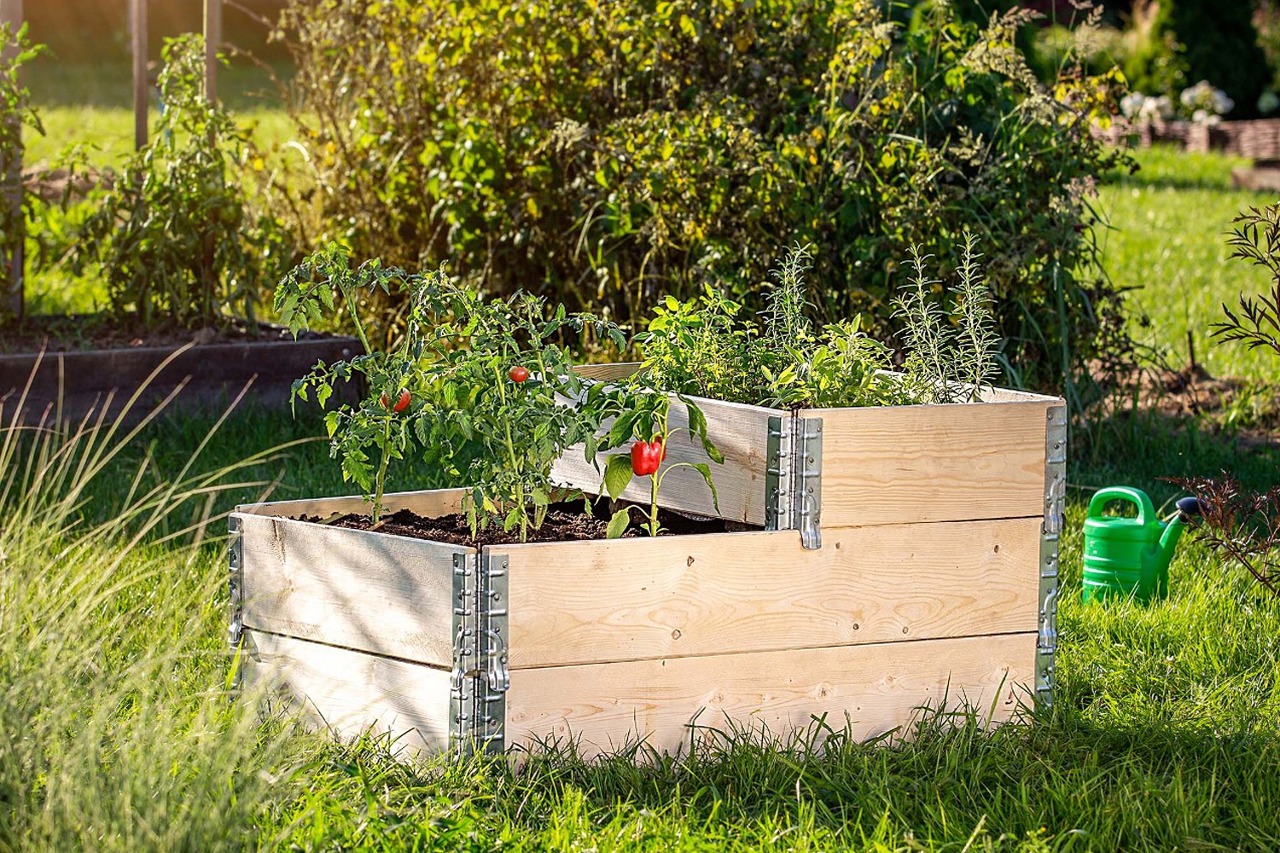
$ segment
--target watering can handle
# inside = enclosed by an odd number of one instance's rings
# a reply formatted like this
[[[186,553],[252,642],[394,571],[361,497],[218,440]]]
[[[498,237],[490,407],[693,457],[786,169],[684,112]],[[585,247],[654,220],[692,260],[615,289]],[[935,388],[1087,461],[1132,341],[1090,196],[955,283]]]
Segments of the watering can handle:
[[[1155,510],[1150,498],[1143,491],[1130,487],[1107,487],[1096,492],[1090,501],[1087,514],[1091,519],[1102,516],[1104,507],[1109,501],[1118,500],[1130,502],[1136,506],[1138,511],[1137,521],[1139,525],[1145,526],[1155,517]]]

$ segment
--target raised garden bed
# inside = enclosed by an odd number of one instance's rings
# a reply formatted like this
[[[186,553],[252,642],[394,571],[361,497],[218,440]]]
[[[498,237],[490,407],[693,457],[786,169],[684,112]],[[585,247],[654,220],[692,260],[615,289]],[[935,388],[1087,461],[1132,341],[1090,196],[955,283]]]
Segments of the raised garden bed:
[[[249,384],[248,398],[278,407],[288,400],[291,383],[319,360],[330,362],[349,357],[360,345],[351,337],[305,334],[295,341],[285,330],[267,329],[264,336],[202,343],[198,337],[156,343],[140,338],[134,346],[127,339],[110,348],[55,350],[56,342],[46,351],[0,353],[0,399],[6,423],[13,415],[14,406],[22,405],[21,421],[29,423],[60,415],[63,420],[78,421],[88,413],[96,415],[105,409],[107,419],[116,419],[135,392],[146,386],[128,417],[139,417],[157,402],[173,394],[172,407],[191,409],[221,407]]]
[[[674,509],[735,520],[742,532],[468,547],[304,521],[366,510],[360,497],[241,506],[231,517],[232,643],[242,648],[242,672],[346,738],[369,728],[390,734],[398,746],[425,751],[520,748],[545,740],[575,739],[587,755],[638,741],[671,753],[732,723],[784,735],[820,716],[864,739],[907,724],[921,706],[971,705],[991,722],[1007,720],[1023,702],[1050,701],[1056,640],[1057,545],[1065,484],[1065,407],[1058,399],[995,389],[979,404],[787,411],[699,400],[726,463],[715,471],[720,496],[718,512],[698,482],[677,485],[676,471],[660,502]],[[459,511],[463,490],[388,495],[385,509],[435,516]],[[601,476],[570,452],[555,468],[559,482],[595,492]],[[668,463],[697,453],[677,439],[681,406],[675,405]]]

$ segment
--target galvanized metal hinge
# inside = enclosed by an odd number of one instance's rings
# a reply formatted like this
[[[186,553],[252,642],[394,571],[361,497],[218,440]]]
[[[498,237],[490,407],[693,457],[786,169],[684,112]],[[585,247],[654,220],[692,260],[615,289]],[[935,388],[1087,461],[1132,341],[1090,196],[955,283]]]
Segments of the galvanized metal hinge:
[[[795,426],[794,471],[792,478],[793,518],[800,530],[803,547],[808,550],[821,549],[821,516],[823,425],[822,419],[799,417]]]
[[[508,558],[504,554],[457,554],[454,559],[454,664],[451,681],[452,750],[460,756],[476,752],[501,753],[505,747],[505,697],[510,685],[508,644]]]
[[[821,547],[820,523],[821,509],[822,443],[822,418],[804,418],[795,413],[788,416],[774,416],[769,419],[765,485],[766,530],[799,529],[804,549],[814,550]]]
[[[227,638],[232,654],[232,675],[230,681],[231,689],[236,690],[241,686],[243,669],[243,665],[239,657],[242,652],[243,628],[244,580],[243,565],[243,533],[241,520],[234,516],[228,518],[229,534],[228,547],[229,625]]]
[[[471,749],[474,733],[477,661],[477,568],[475,554],[454,554],[453,559],[453,573],[452,594],[453,598],[452,633],[454,638],[450,688],[451,750],[461,756]]]
[[[507,641],[509,626],[507,602],[509,585],[508,580],[509,559],[506,555],[486,553],[480,561],[480,614],[479,653],[482,670],[477,705],[477,743],[490,753],[501,753],[505,747],[505,724],[506,694],[510,687],[509,658]]]
[[[1063,528],[1066,488],[1067,432],[1067,410],[1063,405],[1047,409],[1044,519],[1042,526],[1040,557],[1040,604],[1036,664],[1036,700],[1045,707],[1052,706],[1055,659],[1058,641],[1057,620],[1057,606],[1059,591],[1059,540]]]
[[[765,486],[765,513],[767,530],[783,530],[792,529],[792,500],[791,493],[793,416],[770,416],[768,424],[767,452]]]

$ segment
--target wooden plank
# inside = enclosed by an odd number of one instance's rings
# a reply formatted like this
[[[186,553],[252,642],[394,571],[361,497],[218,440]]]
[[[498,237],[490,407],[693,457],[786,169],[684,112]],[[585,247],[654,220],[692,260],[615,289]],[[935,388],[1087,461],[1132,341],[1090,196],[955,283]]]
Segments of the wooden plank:
[[[623,362],[621,363],[612,363],[580,365],[574,368],[574,372],[583,378],[609,382],[628,378],[637,372],[640,367],[640,362]]]
[[[252,699],[265,695],[301,711],[304,719],[318,728],[326,728],[341,739],[351,739],[370,729],[377,734],[390,733],[395,749],[413,752],[438,752],[449,748],[450,675],[448,671],[259,632],[245,632],[244,693]]]
[[[148,130],[147,121],[149,97],[149,84],[147,72],[148,44],[147,0],[130,0],[130,22],[132,61],[135,149],[141,149],[147,144]]]
[[[326,520],[349,514],[369,514],[371,505],[361,496],[338,497],[258,503],[236,506],[236,512],[257,515],[291,518],[303,516],[313,516]],[[467,489],[446,489],[442,490],[416,491],[388,493],[384,495],[384,513],[390,514],[405,509],[424,517],[430,518],[460,512]]]
[[[242,524],[243,620],[246,627],[448,668],[453,665],[454,555],[474,555],[474,549],[385,534],[335,528],[275,517],[241,513],[233,516]]]
[[[718,508],[702,476],[693,469],[679,468],[664,476],[660,501],[663,506],[705,517],[718,517],[761,526],[765,523],[765,480],[769,418],[774,415],[787,416],[784,412],[762,407],[691,397],[707,418],[709,434],[725,459],[722,465],[710,463],[701,442],[690,439],[688,432],[688,410],[682,403],[673,403],[670,411],[666,466],[681,462],[709,463],[718,495]],[[580,444],[570,449],[554,466],[552,476],[555,483],[595,494],[602,488],[604,457],[599,456],[600,471],[584,460]],[[648,505],[650,487],[648,478],[636,478],[622,495],[624,499]]]
[[[1040,518],[824,530],[821,550],[805,551],[795,530],[493,547],[509,557],[510,663],[515,669],[620,660],[657,659],[737,652],[799,649],[1036,630],[1038,623]]]
[[[23,150],[20,144],[13,158],[0,176],[3,186],[0,203],[8,206],[8,220],[15,231],[0,238],[0,278],[3,282],[4,309],[14,317],[22,319],[25,308],[25,245],[26,225],[22,210],[23,188],[22,176]],[[7,25],[15,35],[24,23],[23,0],[0,0],[0,25]],[[14,113],[4,117],[18,132],[20,137],[21,132],[19,115]]]
[[[671,754],[712,733],[707,728],[725,729],[727,720],[783,737],[809,725],[813,716],[827,714],[827,723],[840,730],[847,720],[856,739],[870,738],[909,724],[920,706],[956,708],[966,701],[991,721],[1006,721],[1029,696],[1028,686],[1034,684],[1035,632],[903,643],[518,670],[512,672],[507,701],[507,744],[518,745],[546,739],[578,739],[585,754],[611,751],[643,736],[647,745]]]
[[[217,53],[222,43],[222,0],[204,0],[205,81],[205,94],[208,101],[213,104],[217,99],[217,78],[218,62]]]
[[[1042,516],[1044,510],[1046,425],[1048,409],[1059,401],[1046,399],[1024,402],[915,406],[857,409],[817,409],[805,415],[823,418],[822,502],[821,521],[823,528],[832,527]]]

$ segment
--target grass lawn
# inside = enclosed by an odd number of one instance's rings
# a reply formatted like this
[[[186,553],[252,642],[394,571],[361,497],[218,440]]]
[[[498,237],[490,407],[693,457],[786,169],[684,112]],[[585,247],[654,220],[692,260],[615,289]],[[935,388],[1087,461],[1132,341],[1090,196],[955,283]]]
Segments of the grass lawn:
[[[1134,326],[1138,340],[1164,351],[1174,367],[1188,363],[1188,331],[1193,335],[1196,357],[1212,374],[1264,381],[1280,378],[1275,359],[1239,346],[1215,346],[1208,337],[1210,324],[1223,320],[1222,303],[1235,306],[1239,292],[1259,293],[1270,285],[1263,269],[1230,258],[1226,241],[1233,219],[1244,210],[1276,202],[1276,195],[1231,189],[1230,169],[1248,161],[1215,154],[1186,154],[1168,147],[1136,152],[1140,171],[1102,186],[1096,207],[1112,227],[1098,235],[1104,268],[1119,286],[1132,289],[1130,300],[1151,319],[1149,327]]]

